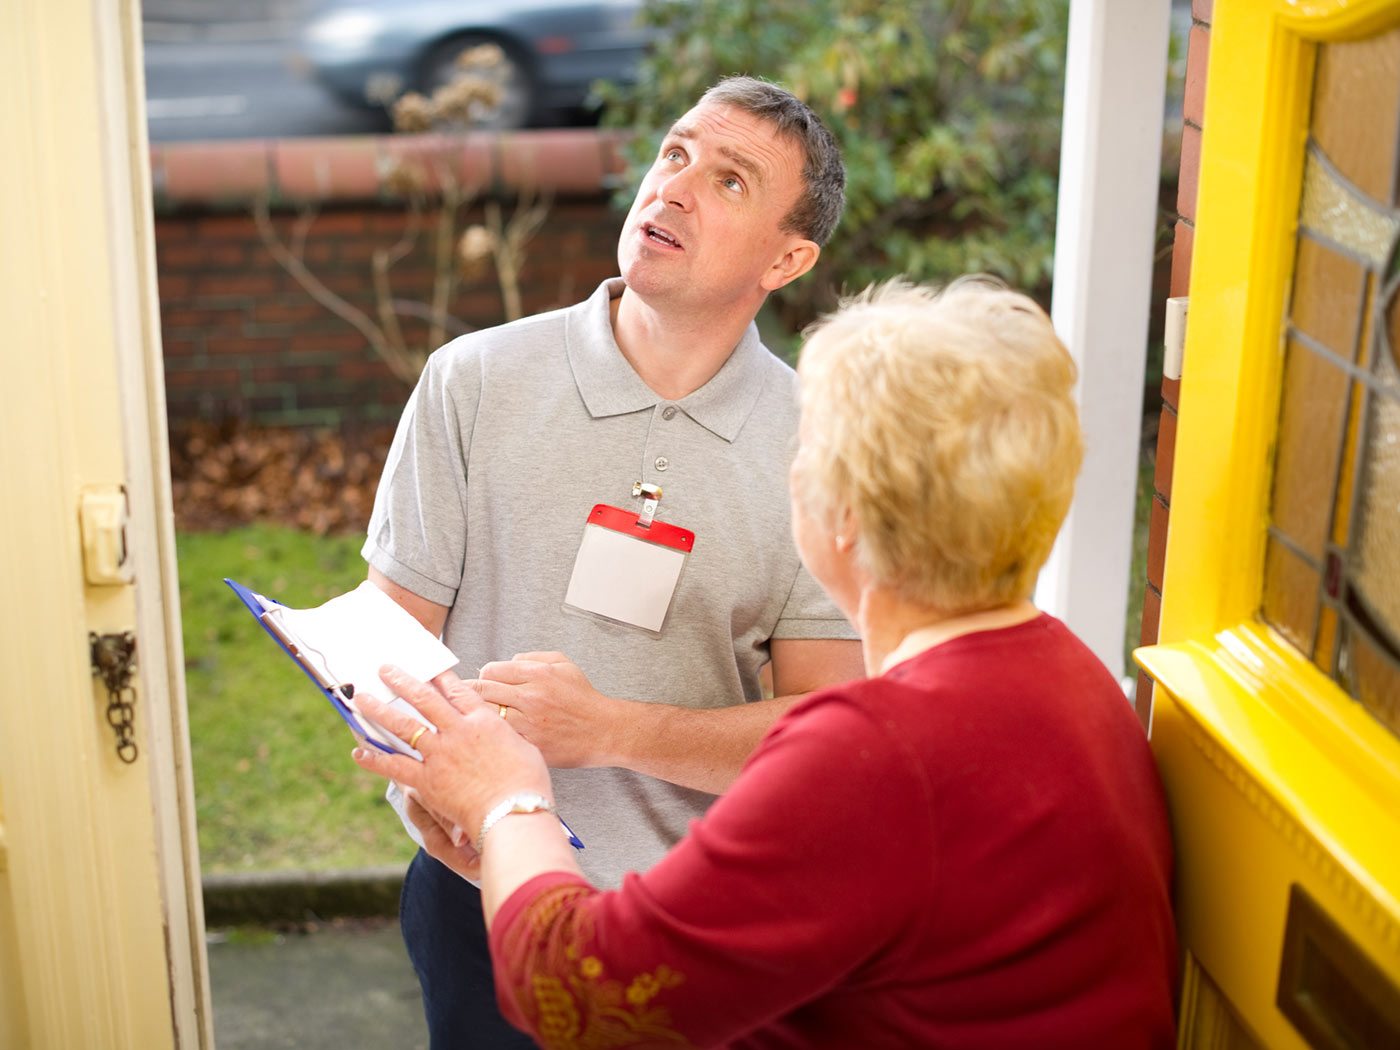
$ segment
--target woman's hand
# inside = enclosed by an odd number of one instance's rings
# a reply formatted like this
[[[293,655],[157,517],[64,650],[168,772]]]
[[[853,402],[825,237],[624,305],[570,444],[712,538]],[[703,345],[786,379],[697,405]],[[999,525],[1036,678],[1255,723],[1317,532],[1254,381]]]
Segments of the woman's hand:
[[[438,730],[419,733],[414,745],[424,759],[420,762],[406,755],[391,755],[370,747],[357,747],[351,756],[364,769],[400,783],[420,800],[409,807],[410,818],[423,834],[430,853],[460,873],[479,866],[472,840],[456,847],[441,824],[448,821],[458,824],[473,840],[485,816],[497,802],[516,792],[533,791],[553,799],[549,775],[541,753],[500,718],[498,707],[477,700],[468,685],[445,677],[434,681],[450,696],[394,667],[381,668],[381,677],[394,693],[408,701]],[[420,724],[366,694],[358,694],[355,702],[366,716],[405,741],[412,739]]]

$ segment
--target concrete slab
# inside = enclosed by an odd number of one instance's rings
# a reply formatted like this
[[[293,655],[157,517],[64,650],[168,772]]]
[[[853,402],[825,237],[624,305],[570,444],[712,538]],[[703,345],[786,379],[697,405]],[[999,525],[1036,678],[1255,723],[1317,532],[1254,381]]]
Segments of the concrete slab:
[[[247,928],[211,931],[208,944],[216,1044],[220,1050],[340,1050],[386,1048],[394,1050],[426,1050],[428,1043],[418,984],[406,955],[396,919],[330,921],[289,933]]]

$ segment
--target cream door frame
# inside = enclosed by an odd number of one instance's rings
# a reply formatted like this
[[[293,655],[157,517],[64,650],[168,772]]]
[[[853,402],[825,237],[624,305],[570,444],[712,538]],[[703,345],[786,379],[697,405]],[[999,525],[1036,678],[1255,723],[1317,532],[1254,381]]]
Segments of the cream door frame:
[[[213,1045],[186,719],[156,288],[139,8],[137,0],[8,0],[0,5],[0,57],[10,76],[0,116],[0,315],[5,321],[0,396],[0,480],[7,504],[0,518],[0,639],[6,688],[0,691],[0,1047],[205,1048]],[[94,586],[85,581],[78,515],[80,493],[89,486],[125,487],[131,510],[126,532],[134,583]],[[89,673],[88,633],[129,630],[138,637],[135,764],[119,762],[102,692]]]

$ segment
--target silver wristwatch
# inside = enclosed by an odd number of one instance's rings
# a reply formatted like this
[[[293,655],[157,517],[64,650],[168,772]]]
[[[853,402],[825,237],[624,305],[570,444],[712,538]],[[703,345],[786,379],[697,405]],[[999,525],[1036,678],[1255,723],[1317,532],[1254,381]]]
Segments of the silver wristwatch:
[[[543,811],[558,815],[555,806],[544,796],[536,792],[518,792],[507,797],[490,810],[483,820],[476,842],[476,851],[481,854],[485,837],[489,830],[505,817],[515,814],[529,814]]]

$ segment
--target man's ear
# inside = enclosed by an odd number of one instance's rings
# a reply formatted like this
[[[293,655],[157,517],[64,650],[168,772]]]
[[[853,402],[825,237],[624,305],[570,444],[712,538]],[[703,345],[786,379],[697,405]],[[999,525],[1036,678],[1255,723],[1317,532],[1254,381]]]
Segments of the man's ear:
[[[809,240],[797,240],[789,243],[784,254],[780,256],[765,274],[760,283],[766,292],[775,291],[810,271],[818,260],[821,249],[816,243]]]

